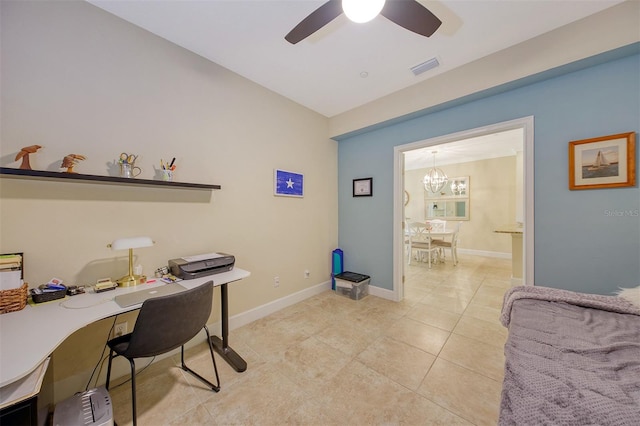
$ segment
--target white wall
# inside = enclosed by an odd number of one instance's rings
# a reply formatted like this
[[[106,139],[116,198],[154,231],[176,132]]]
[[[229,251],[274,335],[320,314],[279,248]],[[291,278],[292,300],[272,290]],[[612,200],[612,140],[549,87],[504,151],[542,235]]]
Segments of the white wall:
[[[62,157],[73,152],[88,157],[74,168],[81,173],[104,175],[114,172],[113,162],[122,151],[138,154],[143,178],[152,179],[161,159],[177,158],[176,181],[220,184],[223,190],[210,192],[86,184],[0,179],[0,252],[25,252],[25,278],[33,288],[55,276],[70,284],[88,284],[105,276],[117,277],[126,273],[126,253],[111,252],[105,245],[119,237],[149,235],[157,245],[135,251],[147,274],[179,256],[218,251],[235,254],[238,266],[252,272],[251,277],[230,287],[230,315],[238,314],[325,282],[330,278],[330,253],[337,245],[337,145],[328,138],[327,119],[241,77],[84,2],[2,1],[1,120],[0,166],[19,167],[14,158],[21,147],[38,144],[44,147],[30,158],[33,169],[58,171]],[[56,400],[80,390],[97,360],[109,327],[98,323],[79,338],[73,337],[54,354]],[[273,197],[273,168],[305,173],[305,197],[301,199]],[[274,289],[273,276],[280,276],[280,286]],[[217,301],[212,320],[220,317]],[[310,279],[303,279],[306,268],[312,273]]]

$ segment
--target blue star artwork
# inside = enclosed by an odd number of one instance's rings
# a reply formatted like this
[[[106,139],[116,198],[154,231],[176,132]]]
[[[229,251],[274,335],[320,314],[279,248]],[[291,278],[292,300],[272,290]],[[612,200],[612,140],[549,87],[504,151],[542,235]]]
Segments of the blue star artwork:
[[[303,190],[304,176],[303,174],[287,171],[276,169],[274,172],[274,195],[279,196],[299,197],[303,197]]]

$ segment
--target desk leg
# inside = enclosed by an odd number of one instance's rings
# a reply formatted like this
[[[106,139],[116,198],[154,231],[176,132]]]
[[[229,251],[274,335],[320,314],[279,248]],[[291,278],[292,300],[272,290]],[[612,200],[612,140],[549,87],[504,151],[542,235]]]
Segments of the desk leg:
[[[247,367],[246,361],[230,347],[228,345],[228,293],[227,284],[221,284],[221,307],[222,339],[216,336],[211,336],[211,341],[215,351],[219,353],[221,357],[227,361],[237,372],[244,372]]]

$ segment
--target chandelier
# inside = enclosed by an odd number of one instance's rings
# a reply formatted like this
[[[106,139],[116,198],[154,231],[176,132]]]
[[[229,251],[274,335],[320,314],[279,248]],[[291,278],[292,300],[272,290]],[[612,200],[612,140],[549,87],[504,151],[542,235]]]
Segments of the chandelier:
[[[448,178],[446,174],[440,169],[436,167],[435,156],[438,151],[433,151],[433,168],[429,169],[423,179],[423,183],[426,190],[435,193],[439,192],[448,182]]]

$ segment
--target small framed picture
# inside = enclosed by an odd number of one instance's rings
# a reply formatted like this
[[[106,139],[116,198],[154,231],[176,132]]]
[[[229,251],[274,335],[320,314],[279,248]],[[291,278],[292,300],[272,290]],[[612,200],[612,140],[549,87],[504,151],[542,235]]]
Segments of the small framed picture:
[[[304,195],[304,174],[298,173],[278,169],[274,169],[274,195],[278,196],[295,197],[302,198]]]
[[[353,197],[369,196],[373,196],[372,180],[371,176],[370,178],[354,179],[353,182]]]
[[[631,132],[569,142],[569,190],[592,189],[635,186],[635,132]]]

